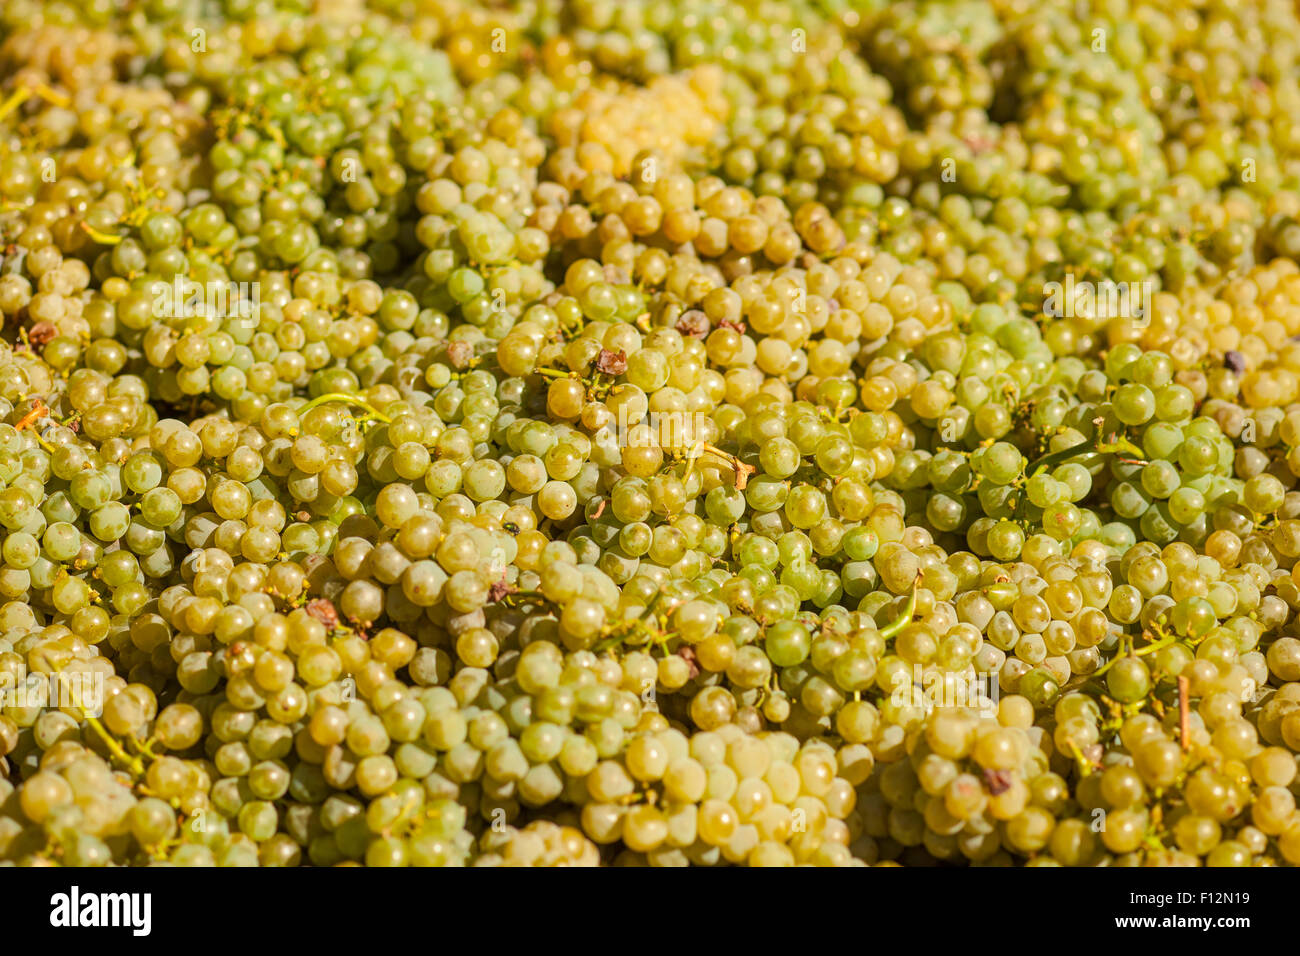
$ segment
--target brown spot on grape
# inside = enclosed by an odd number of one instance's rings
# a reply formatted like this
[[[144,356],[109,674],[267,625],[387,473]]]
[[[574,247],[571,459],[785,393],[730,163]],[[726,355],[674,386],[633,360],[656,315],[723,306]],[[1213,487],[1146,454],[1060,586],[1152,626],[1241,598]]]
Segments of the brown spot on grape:
[[[33,325],[28,333],[28,338],[33,348],[41,348],[59,334],[53,323],[46,321],[40,321]]]
[[[690,678],[693,679],[700,674],[700,668],[693,648],[687,645],[684,645],[677,650],[677,655],[681,657],[688,663]]]
[[[710,328],[709,318],[702,310],[692,309],[683,313],[676,323],[676,330],[684,336],[689,336],[699,338],[707,334]]]
[[[452,341],[447,344],[447,356],[451,365],[458,370],[466,368],[469,364],[473,357],[473,347],[470,343],[462,341]]]
[[[320,621],[328,628],[333,628],[338,624],[339,618],[337,610],[332,602],[324,598],[317,598],[308,602],[305,609],[309,615]]]
[[[602,348],[598,355],[595,363],[597,371],[603,374],[614,376],[623,374],[627,368],[627,356],[623,350],[613,351]]]
[[[1013,780],[1011,772],[1004,770],[985,769],[984,776],[986,785],[990,793],[995,796],[1005,792],[1011,788]]]

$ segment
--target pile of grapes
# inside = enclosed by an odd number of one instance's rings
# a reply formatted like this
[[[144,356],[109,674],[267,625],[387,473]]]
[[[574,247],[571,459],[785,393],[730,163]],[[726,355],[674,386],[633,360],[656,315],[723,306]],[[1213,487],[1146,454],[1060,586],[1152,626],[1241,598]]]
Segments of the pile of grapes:
[[[1300,864],[1300,51],[1300,17],[1290,0],[505,0],[6,0],[0,9],[0,856],[7,866],[235,866],[860,865],[1263,866]]]

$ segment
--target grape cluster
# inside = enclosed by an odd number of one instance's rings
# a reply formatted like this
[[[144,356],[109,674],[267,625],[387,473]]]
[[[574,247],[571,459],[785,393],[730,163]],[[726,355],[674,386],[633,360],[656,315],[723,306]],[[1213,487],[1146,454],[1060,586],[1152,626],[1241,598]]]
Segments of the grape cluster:
[[[0,21],[0,865],[425,866],[1300,865],[1300,855],[1300,267],[1297,12],[1288,4],[1027,3],[633,2],[98,2],[12,0]]]

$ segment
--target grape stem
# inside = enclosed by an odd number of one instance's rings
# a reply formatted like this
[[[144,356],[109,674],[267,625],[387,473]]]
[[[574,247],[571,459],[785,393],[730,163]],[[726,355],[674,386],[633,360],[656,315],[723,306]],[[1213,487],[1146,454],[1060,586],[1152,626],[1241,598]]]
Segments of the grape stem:
[[[918,588],[921,581],[921,575],[918,573],[914,581],[910,597],[900,616],[880,630],[881,636],[886,639],[893,637],[902,631],[905,626],[911,622],[916,609]]]
[[[596,643],[592,648],[593,653],[600,653],[618,646],[636,633],[644,628],[644,623],[642,619],[636,619],[616,633]],[[654,635],[647,634],[651,639]]]
[[[757,471],[756,467],[743,462],[736,456],[722,450],[708,442],[702,442],[697,448],[702,452],[707,452],[721,458],[731,464],[735,477],[735,489],[744,490],[747,485],[749,476]]]
[[[503,598],[503,603],[513,608],[523,603],[536,602],[544,602],[548,604],[554,604],[541,590],[516,590],[508,592]]]
[[[1113,658],[1089,676],[1094,678],[1099,677],[1112,667],[1117,661],[1124,657],[1132,656],[1131,638],[1129,641],[1129,653],[1124,653],[1125,636],[1121,636],[1117,652]]]
[[[329,403],[339,403],[357,406],[365,410],[368,417],[376,419],[386,424],[392,424],[392,419],[373,407],[360,396],[348,393],[325,393],[309,401],[296,411],[300,418],[314,408]]]
[[[597,372],[594,378],[586,378],[575,371],[566,371],[549,367],[538,367],[536,370],[538,374],[557,381],[567,379],[579,382],[585,386],[589,397],[600,398],[614,386],[613,376],[604,376],[609,380],[601,381],[603,373]]]
[[[84,221],[79,223],[80,228],[98,243],[106,245],[115,245],[121,242],[123,237],[114,234],[106,233],[94,228]]]
[[[118,740],[109,733],[98,718],[87,715],[86,721],[97,733],[114,756],[129,768],[137,779],[143,776],[144,772],[143,762],[138,756],[134,757],[127,753]]]
[[[1116,436],[1113,441],[1095,441],[1087,440],[1061,450],[1044,455],[1032,462],[1025,472],[1036,474],[1053,465],[1060,464],[1080,455],[1090,452],[1101,454],[1123,452],[1136,457],[1124,460],[1133,464],[1148,464],[1142,457],[1143,451],[1123,436]]]
[[[1073,739],[1068,742],[1070,751],[1074,757],[1082,775],[1089,776],[1093,771],[1094,765],[1082,752]]]
[[[41,400],[37,398],[31,410],[24,415],[14,427],[17,432],[32,426],[38,421],[50,414],[48,407]],[[52,453],[55,449],[33,428],[32,434],[41,445],[48,451]]]
[[[1093,441],[1084,441],[1055,452],[1051,452],[1041,456],[1029,465],[1025,472],[1035,474],[1053,465],[1063,463],[1094,448]]]
[[[1171,634],[1161,638],[1153,643],[1133,652],[1133,656],[1143,656],[1163,649],[1174,643],[1177,635]]]
[[[658,590],[637,618],[624,624],[621,631],[600,641],[592,647],[592,651],[597,654],[621,644],[643,627],[647,617],[651,615],[664,591]],[[648,637],[653,638],[654,634],[649,634]],[[669,635],[664,635],[665,640]]]
[[[0,119],[3,118],[23,104],[30,95],[29,89],[24,86],[19,86],[13,93],[0,104]]]

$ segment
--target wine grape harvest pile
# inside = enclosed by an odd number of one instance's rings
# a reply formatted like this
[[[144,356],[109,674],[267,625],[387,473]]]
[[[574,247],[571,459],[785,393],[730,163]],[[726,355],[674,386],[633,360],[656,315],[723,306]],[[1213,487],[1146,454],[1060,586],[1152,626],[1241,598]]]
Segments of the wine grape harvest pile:
[[[0,862],[18,866],[1273,866],[1300,862],[1300,15],[1289,0],[4,0],[0,24]]]

